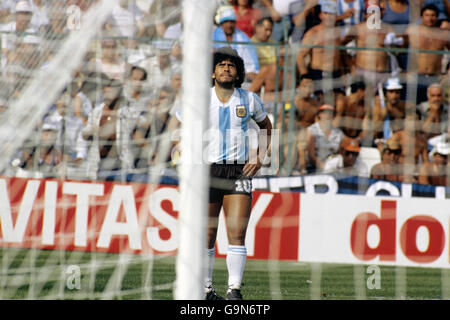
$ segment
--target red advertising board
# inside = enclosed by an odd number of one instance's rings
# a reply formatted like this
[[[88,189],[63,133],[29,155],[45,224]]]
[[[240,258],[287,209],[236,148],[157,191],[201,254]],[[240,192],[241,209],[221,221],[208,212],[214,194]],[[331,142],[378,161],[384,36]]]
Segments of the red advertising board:
[[[177,237],[178,191],[176,187],[163,185],[153,186],[135,183],[91,182],[44,179],[27,179],[2,177],[0,181],[0,201],[1,205],[0,220],[0,246],[27,248],[75,250],[87,251],[167,254],[175,254],[178,246]],[[255,249],[248,258],[296,260],[298,249],[298,212],[299,194],[291,193],[272,193],[254,191],[253,201],[256,219],[249,226],[247,245]],[[223,254],[219,248],[218,255]]]

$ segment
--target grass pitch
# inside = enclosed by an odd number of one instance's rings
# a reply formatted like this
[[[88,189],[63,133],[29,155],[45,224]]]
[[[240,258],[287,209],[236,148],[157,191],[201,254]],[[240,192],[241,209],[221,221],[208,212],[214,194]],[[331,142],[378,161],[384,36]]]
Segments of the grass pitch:
[[[0,280],[0,299],[131,299],[136,300],[145,299],[172,300],[175,277],[175,258],[162,256],[146,257],[135,255],[120,256],[116,254],[0,248],[0,264],[2,268]],[[280,261],[265,261],[248,259],[244,276],[242,292],[246,300],[298,300],[321,299],[331,300],[352,299],[450,299],[450,271],[445,269],[389,267],[380,266],[378,286],[370,286],[372,273],[367,273],[367,266],[327,264],[314,265],[307,263]],[[218,294],[225,295],[227,276],[225,259],[218,258],[215,262],[214,285]]]

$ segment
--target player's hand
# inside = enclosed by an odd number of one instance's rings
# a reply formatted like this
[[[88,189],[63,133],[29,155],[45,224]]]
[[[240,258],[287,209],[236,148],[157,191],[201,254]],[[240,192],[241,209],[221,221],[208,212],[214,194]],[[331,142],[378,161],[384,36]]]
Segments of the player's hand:
[[[255,176],[259,169],[261,168],[262,164],[259,158],[260,157],[256,157],[256,160],[254,159],[246,163],[243,169],[243,174],[244,176],[252,178],[254,176]]]

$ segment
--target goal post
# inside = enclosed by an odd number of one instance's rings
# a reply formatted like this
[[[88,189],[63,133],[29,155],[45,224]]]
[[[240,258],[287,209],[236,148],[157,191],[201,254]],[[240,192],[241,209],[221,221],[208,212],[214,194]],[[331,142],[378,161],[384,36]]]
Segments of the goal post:
[[[209,116],[209,97],[211,73],[211,33],[213,25],[212,17],[214,12],[215,2],[208,0],[195,1],[191,0],[183,0],[183,68],[182,101],[181,152],[182,156],[179,171],[180,184],[179,241],[176,269],[176,278],[175,299],[201,299],[203,295],[203,257],[206,246],[206,233],[207,201],[209,178],[209,167],[203,160],[203,132],[207,127]]]

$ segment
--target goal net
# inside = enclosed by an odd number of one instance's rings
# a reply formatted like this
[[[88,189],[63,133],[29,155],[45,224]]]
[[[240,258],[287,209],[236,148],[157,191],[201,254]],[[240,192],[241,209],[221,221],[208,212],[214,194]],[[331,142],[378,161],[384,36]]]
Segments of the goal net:
[[[233,1],[217,0],[22,0],[0,2],[0,299],[203,299],[203,271],[209,167],[203,162],[203,131],[207,128],[212,50],[222,46],[233,46],[244,59],[247,75],[242,87],[258,95],[273,126],[271,163],[266,163],[252,180],[253,202],[245,240],[247,255],[242,290],[245,299],[449,299],[450,293],[449,164],[449,99],[448,20],[440,17],[429,36],[434,47],[421,46],[414,24],[379,24],[379,20],[362,19],[359,25],[344,21],[315,36],[307,33],[320,23],[319,5],[306,8],[296,2],[291,6],[291,20],[277,16],[275,7],[265,7],[262,1],[254,1],[253,7],[260,16],[274,18],[236,25],[254,36],[230,38],[216,31],[233,18],[227,15]],[[218,293],[224,296],[228,276],[226,261],[228,242],[224,213],[220,213],[213,284]],[[380,14],[379,5],[368,3],[361,14]],[[410,4],[411,15],[420,20],[420,8]],[[423,72],[424,61],[442,68]],[[268,28],[274,41],[267,41]]]
[[[1,183],[1,298],[29,299],[110,299],[114,298],[143,299],[173,297],[175,263],[174,258],[178,243],[176,217],[179,210],[177,184],[179,125],[174,112],[181,107],[181,78],[183,71],[181,13],[181,1],[88,1],[52,1],[17,1],[6,7],[1,26],[2,67],[0,92],[2,112],[0,128],[2,133],[0,166],[2,174]],[[161,266],[162,277],[155,273]],[[156,260],[160,267],[153,267]]]

